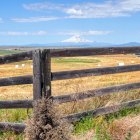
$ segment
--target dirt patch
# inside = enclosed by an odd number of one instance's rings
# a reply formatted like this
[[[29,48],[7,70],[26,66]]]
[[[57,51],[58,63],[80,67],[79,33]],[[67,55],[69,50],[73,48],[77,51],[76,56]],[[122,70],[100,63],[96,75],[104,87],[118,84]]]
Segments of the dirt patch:
[[[140,140],[140,115],[136,116],[129,116],[122,119],[116,120],[111,124],[110,131],[113,140],[124,140],[128,139],[135,140]]]
[[[27,140],[70,140],[70,128],[68,124],[60,118],[61,116],[56,109],[51,98],[49,99],[45,99],[39,100],[35,102],[34,103],[33,115],[31,119],[29,120],[28,121],[26,131],[25,129],[26,136],[25,136]]]
[[[73,140],[93,140],[95,137],[95,131],[93,130],[88,131],[87,133],[75,136],[73,136]]]

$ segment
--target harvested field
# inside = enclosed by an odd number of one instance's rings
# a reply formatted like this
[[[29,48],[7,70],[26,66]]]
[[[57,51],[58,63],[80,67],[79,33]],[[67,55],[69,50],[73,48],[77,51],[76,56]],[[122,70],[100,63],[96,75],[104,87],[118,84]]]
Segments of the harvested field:
[[[139,71],[135,72],[130,72],[117,74],[113,74],[100,76],[94,76],[82,78],[78,78],[69,80],[53,81],[52,84],[52,92],[53,96],[70,94],[80,92],[86,92],[87,90],[99,88],[128,83],[139,82],[139,78],[140,72]],[[140,58],[134,55],[106,55],[102,56],[78,57],[68,58],[52,58],[52,71],[54,72],[68,70],[74,70],[92,68],[102,67],[117,66],[121,63],[128,65],[139,64]],[[66,115],[67,114],[80,112],[85,110],[94,109],[100,107],[106,106],[113,105],[126,101],[133,100],[140,98],[140,94],[139,89],[135,90],[125,91],[121,92],[94,98],[82,100],[83,101],[76,101],[69,103],[63,104],[58,106],[58,109],[61,110],[62,114]],[[19,85],[21,86],[16,86],[0,87],[0,99],[3,100],[32,99],[32,85]],[[32,61],[24,61],[22,62],[18,62],[10,64],[2,65],[0,67],[0,78],[8,77],[24,75],[32,75]],[[21,109],[19,110],[3,110],[0,114],[0,121],[11,121],[22,122],[30,116],[31,111]],[[87,135],[95,136],[90,133],[94,131],[90,130]],[[15,136],[11,135],[6,138]],[[14,67],[18,64],[18,68]],[[80,138],[81,136],[77,137]],[[24,63],[24,68],[23,66]]]

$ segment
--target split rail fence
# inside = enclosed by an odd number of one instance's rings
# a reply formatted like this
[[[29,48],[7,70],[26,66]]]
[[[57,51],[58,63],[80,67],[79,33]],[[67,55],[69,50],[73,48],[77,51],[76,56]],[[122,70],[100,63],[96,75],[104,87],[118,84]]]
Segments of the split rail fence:
[[[129,54],[140,53],[140,47],[113,47],[111,48],[93,48],[61,49],[49,49],[37,50],[15,54],[3,56],[0,57],[0,64],[5,64],[27,60],[33,60],[33,75],[22,76],[6,78],[0,78],[0,86],[22,85],[23,84],[33,84],[33,100],[22,100],[4,101],[0,101],[0,109],[4,109],[27,108],[33,108],[32,104],[34,100],[40,99],[43,97],[48,97],[52,95],[51,90],[51,81],[68,79],[72,79],[80,77],[95,76],[111,74],[122,73],[136,71],[140,71],[140,64],[135,65],[119,66],[114,67],[96,68],[91,69],[77,70],[57,72],[51,72],[51,57],[66,57],[89,56],[100,55],[123,54]],[[114,86],[87,91],[87,94],[81,93],[75,93],[68,95],[55,96],[53,99],[56,104],[60,104],[89,98],[116,93],[120,91],[123,91],[135,89],[140,89],[140,82],[136,83],[132,83]],[[140,105],[140,99],[136,100],[132,100],[128,102],[124,102],[118,105],[111,106],[99,108],[79,113],[72,114],[67,116],[64,116],[63,119],[67,119],[70,122],[74,122],[78,121],[82,118],[88,116],[90,113],[93,117],[107,114],[116,112],[125,108],[135,107]],[[26,124],[5,122],[0,122],[0,131],[8,131],[23,132],[26,126]],[[125,91],[124,94],[128,94]]]

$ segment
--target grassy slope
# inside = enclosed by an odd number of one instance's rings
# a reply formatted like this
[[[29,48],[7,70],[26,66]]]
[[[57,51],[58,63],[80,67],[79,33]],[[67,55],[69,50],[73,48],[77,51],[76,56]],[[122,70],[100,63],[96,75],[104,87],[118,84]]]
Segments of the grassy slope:
[[[109,86],[114,85],[139,81],[139,76],[140,72],[133,72],[129,73],[110,75],[100,76],[94,77],[80,78],[72,80],[58,81],[52,82],[53,95],[65,94],[78,92],[96,88]],[[89,68],[98,67],[99,63],[102,67],[109,66],[116,66],[119,62],[123,62],[126,64],[137,64],[140,62],[140,58],[136,57],[132,55],[113,55],[111,56],[102,56],[88,57],[68,58],[52,59],[52,71],[60,71],[64,70],[83,69]],[[127,101],[133,99],[140,98],[139,90],[134,90],[130,91],[122,92],[126,94],[121,93],[110,95],[89,99],[82,101],[78,102],[74,102],[61,105],[57,108],[61,109],[64,114],[79,112],[84,110],[93,109],[98,107],[102,107],[102,106],[115,104],[120,102]],[[84,121],[80,122],[75,125],[75,133],[84,133],[89,130],[93,129],[97,135],[96,138],[100,134],[104,138],[110,138],[109,132],[102,128],[111,124],[108,120],[117,119],[115,114],[114,116],[108,118],[104,117],[100,117],[95,119],[85,119]],[[0,100],[31,99],[32,97],[32,85],[22,85],[19,86],[0,87]],[[26,61],[22,62],[14,63],[6,65],[0,65],[0,77],[7,77],[12,76],[32,74],[31,65],[32,61]],[[0,113],[0,121],[23,122],[31,114],[26,110],[19,109],[21,110],[2,110]],[[10,133],[0,133],[0,139],[16,139],[18,140],[23,139],[21,135],[17,136]],[[123,112],[124,116],[121,112],[117,115],[121,117],[127,116],[130,111],[131,110],[127,110]],[[19,69],[15,69],[15,64],[19,64]],[[139,112],[132,109],[133,113]],[[24,63],[25,67],[20,66]],[[99,123],[95,125],[95,122],[99,122]],[[120,79],[121,76],[121,81]],[[82,102],[82,107],[81,105]]]

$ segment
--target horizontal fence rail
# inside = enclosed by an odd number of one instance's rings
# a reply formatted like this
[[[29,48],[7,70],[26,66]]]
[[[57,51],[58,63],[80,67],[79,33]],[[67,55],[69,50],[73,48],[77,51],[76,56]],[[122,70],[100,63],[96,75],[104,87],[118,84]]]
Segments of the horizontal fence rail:
[[[1,78],[0,81],[0,86],[4,86],[17,85],[28,84],[32,84],[33,82],[32,76],[30,75],[26,76],[21,76],[15,77],[5,78]]]
[[[14,100],[16,101],[12,100],[14,101],[0,101],[0,109],[9,109],[22,108],[32,108],[33,107],[32,104],[33,100]]]
[[[59,49],[59,50],[57,49],[51,50],[51,57],[69,57],[84,56],[100,55],[105,55],[120,54],[129,54],[136,53],[140,52],[140,47],[110,47],[108,48],[80,48],[64,49]]]
[[[53,72],[52,75],[52,81],[57,80],[71,79],[75,78],[84,77],[95,76],[104,75],[111,74],[122,73],[126,72],[139,71],[140,69],[140,65],[129,65],[127,66],[120,66],[114,67],[98,68],[91,69],[79,70],[66,71],[58,72]]]
[[[126,54],[139,53],[140,51],[140,47],[110,47],[108,48],[79,48],[63,49],[51,49],[51,57],[70,57],[83,56],[100,55],[122,54]],[[31,60],[32,58],[33,51],[29,51],[27,52],[23,52],[15,54],[8,55],[4,56],[0,56],[0,64],[5,64],[15,62],[26,60]]]
[[[0,56],[0,64],[6,64],[10,63],[15,62],[26,60],[31,60],[32,58],[32,51],[27,51],[29,52],[23,52],[15,54],[8,55],[4,56]]]
[[[140,99],[136,100],[135,100],[127,102],[122,103],[122,104],[111,106],[106,107],[98,108],[94,110],[87,111],[80,113],[73,114],[65,117],[63,118],[67,120],[70,122],[75,122],[80,120],[81,118],[90,116],[95,117],[100,115],[104,115],[117,112],[123,109],[125,109],[139,106],[140,104]]]
[[[130,90],[139,89],[140,87],[140,83],[129,83],[131,84],[126,84],[115,86],[107,87],[99,89],[89,90],[84,92],[72,94],[66,95],[57,96],[53,96],[53,100],[55,104],[59,104],[75,101],[77,101],[90,98],[106,95],[113,94],[113,93],[125,91]],[[13,101],[0,101],[0,109],[7,109],[24,108],[32,108],[32,106],[33,100],[17,100]],[[126,92],[125,94],[127,94]]]
[[[114,67],[98,68],[91,69],[79,70],[67,71],[57,72],[53,72],[51,78],[52,81],[59,80],[71,79],[76,78],[82,77],[97,76],[101,75],[114,74],[128,72],[139,71],[140,69],[140,65],[130,65],[126,66],[120,66]],[[28,76],[21,76],[6,78],[1,78],[0,81],[0,86],[4,86],[17,85],[27,84],[31,84],[33,83],[33,79],[31,75],[26,75]]]
[[[136,107],[140,105],[140,99],[136,100],[135,100],[127,102],[122,103],[117,105],[105,107],[100,108],[93,110],[88,111],[80,113],[78,113],[66,116],[62,118],[62,119],[66,120],[71,123],[73,123],[77,121],[79,121],[84,117],[93,116],[91,117],[96,117],[100,115],[106,115],[108,114],[117,112],[122,110],[128,108]],[[4,122],[0,123],[0,129],[3,131],[11,131],[20,132],[24,132],[24,130],[26,126],[25,124],[19,123],[9,123],[5,122],[3,123]]]
[[[16,123],[4,122],[0,122],[0,130],[4,132],[7,131],[12,131],[18,133],[23,133],[26,126],[25,124],[20,123]]]
[[[51,72],[50,61],[51,57],[70,57],[85,56],[100,55],[127,54],[140,53],[140,47],[111,47],[107,48],[84,48],[58,49],[40,50],[25,52],[21,52],[21,53],[3,56],[0,56],[0,64],[5,64],[22,61],[27,60],[33,60],[33,76],[31,75],[19,76],[15,77],[3,78],[0,79],[0,86],[20,85],[25,84],[33,84],[33,94],[35,98],[32,100],[22,100],[4,101],[0,101],[0,109],[5,109],[26,108],[33,108],[33,104],[34,100],[41,99],[42,97],[46,97],[46,95],[51,96],[51,81],[60,80],[72,79],[81,77],[94,76],[122,73],[127,72],[140,71],[140,64],[123,66],[108,67],[102,68],[96,68],[80,70],[76,70],[56,72]],[[78,101],[84,99],[106,95],[112,94],[118,92],[129,90],[140,89],[140,82],[136,83],[132,83],[114,86],[106,87],[98,89],[90,90],[83,92],[66,95],[57,96],[53,97],[54,103],[57,104],[65,103],[74,101]],[[136,99],[138,100],[134,100],[116,105],[98,108],[94,110],[85,111],[80,113],[71,114],[62,118],[70,122],[75,122],[79,120],[84,117],[91,116],[95,117],[100,115],[104,115],[117,112],[125,108],[129,108],[136,107],[140,105],[140,99]],[[26,126],[25,124],[16,123],[0,122],[0,130],[5,131],[23,132]],[[127,94],[126,92],[121,94]]]
[[[76,78],[83,77],[96,76],[110,74],[114,74],[127,72],[138,71],[140,70],[140,65],[130,65],[126,66],[120,66],[114,67],[98,68],[91,69],[79,70],[67,71],[57,72],[53,72],[51,78],[52,81],[59,80],[71,79]],[[33,79],[31,75],[27,75],[25,76],[21,76],[6,78],[1,78],[0,81],[0,86],[5,86],[16,85],[31,84],[33,83]]]
[[[89,98],[101,96],[115,93],[116,92],[120,92],[130,90],[139,89],[140,87],[140,83],[129,83],[131,84],[126,84],[115,86],[107,87],[99,89],[91,90],[86,91],[84,92],[73,94],[58,96],[54,97],[54,102],[59,103],[65,103],[75,101],[81,100]]]

